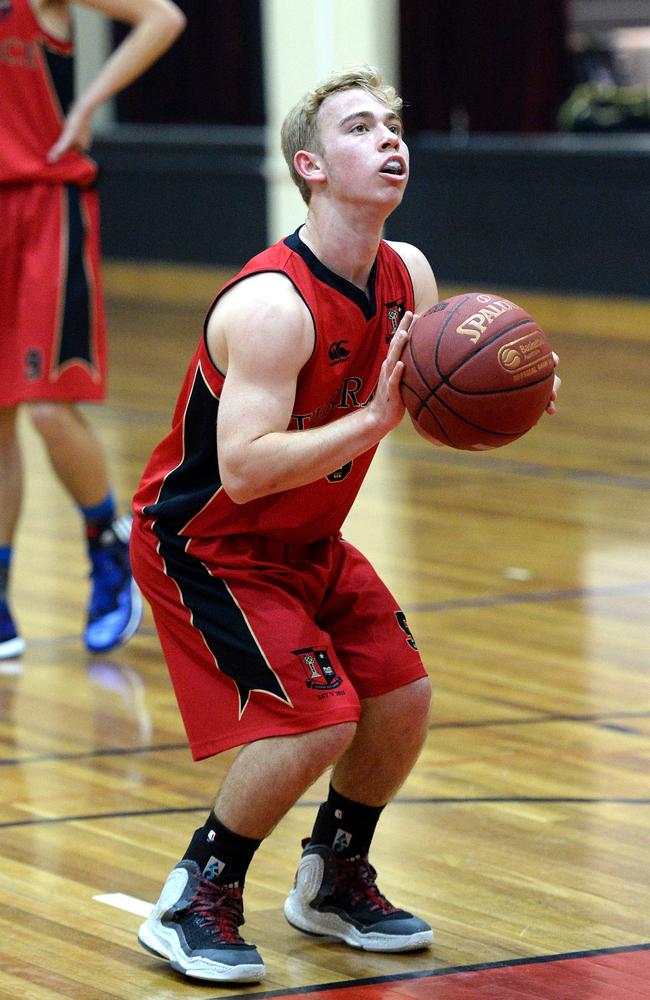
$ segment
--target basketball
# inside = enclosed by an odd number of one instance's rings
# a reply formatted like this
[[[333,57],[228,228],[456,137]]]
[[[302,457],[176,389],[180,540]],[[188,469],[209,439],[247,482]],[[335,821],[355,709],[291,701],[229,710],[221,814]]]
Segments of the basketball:
[[[493,294],[469,292],[442,301],[416,319],[411,328],[411,335],[402,356],[405,367],[401,383],[402,397],[411,417],[424,431],[443,443],[460,450],[484,450],[497,448],[517,440],[538,422],[550,400],[554,379],[554,363],[551,347],[544,333],[526,311],[508,299]]]

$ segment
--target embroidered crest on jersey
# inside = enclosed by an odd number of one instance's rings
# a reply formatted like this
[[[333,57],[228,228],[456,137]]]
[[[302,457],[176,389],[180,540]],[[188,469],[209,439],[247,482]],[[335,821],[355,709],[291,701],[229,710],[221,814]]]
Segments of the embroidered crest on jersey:
[[[292,651],[292,653],[300,658],[306,677],[306,687],[315,690],[329,690],[339,687],[343,682],[336,672],[329,658],[326,647],[307,647],[302,649]]]
[[[387,317],[390,324],[390,329],[386,336],[386,342],[389,343],[395,333],[405,311],[405,305],[404,300],[396,300],[383,304],[387,312]]]

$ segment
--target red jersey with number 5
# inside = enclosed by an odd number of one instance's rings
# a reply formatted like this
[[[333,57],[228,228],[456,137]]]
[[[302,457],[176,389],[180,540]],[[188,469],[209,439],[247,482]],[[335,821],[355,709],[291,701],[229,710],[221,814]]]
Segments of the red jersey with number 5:
[[[68,183],[83,187],[91,185],[97,177],[97,165],[91,158],[76,151],[69,151],[55,163],[47,163],[47,154],[61,133],[65,116],[73,98],[74,82],[73,45],[71,41],[58,40],[46,32],[39,24],[28,0],[0,0],[0,183],[22,183],[38,181],[56,183]]]
[[[195,539],[250,533],[287,542],[308,543],[338,533],[362,483],[375,451],[375,447],[316,482],[238,505],[231,501],[220,482],[216,437],[220,394],[224,378],[209,356],[205,332],[189,367],[175,410],[171,432],[154,450],[134,500],[134,512],[161,522],[169,531]],[[370,402],[393,334],[405,310],[414,311],[413,288],[408,270],[398,253],[382,240],[369,279],[368,295],[324,266],[295,233],[256,256],[223,288],[207,315],[230,286],[260,272],[281,272],[290,279],[312,315],[315,338],[314,352],[298,376],[294,407],[288,430],[295,433],[333,421]]]

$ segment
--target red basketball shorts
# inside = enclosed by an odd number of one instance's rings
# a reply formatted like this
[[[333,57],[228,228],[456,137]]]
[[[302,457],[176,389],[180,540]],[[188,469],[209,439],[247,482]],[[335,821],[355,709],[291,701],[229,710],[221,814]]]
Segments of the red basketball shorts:
[[[264,738],[300,733],[359,719],[361,699],[381,695],[427,675],[402,611],[366,559],[350,544],[336,536],[310,545],[293,545],[247,536],[210,541],[211,554],[186,552],[187,541],[135,516],[132,532],[131,553],[134,576],[150,604],[194,759],[199,759]]]
[[[104,312],[99,272],[99,210],[97,192],[66,186],[37,183],[0,185],[0,257],[2,264],[0,271],[0,406],[12,406],[28,400],[99,400],[105,397],[106,361]]]

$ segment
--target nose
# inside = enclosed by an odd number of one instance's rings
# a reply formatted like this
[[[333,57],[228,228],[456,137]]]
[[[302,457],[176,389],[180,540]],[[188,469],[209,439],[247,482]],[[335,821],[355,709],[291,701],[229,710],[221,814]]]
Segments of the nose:
[[[382,124],[381,129],[380,144],[382,149],[391,148],[397,149],[400,144],[400,136],[387,126]]]

